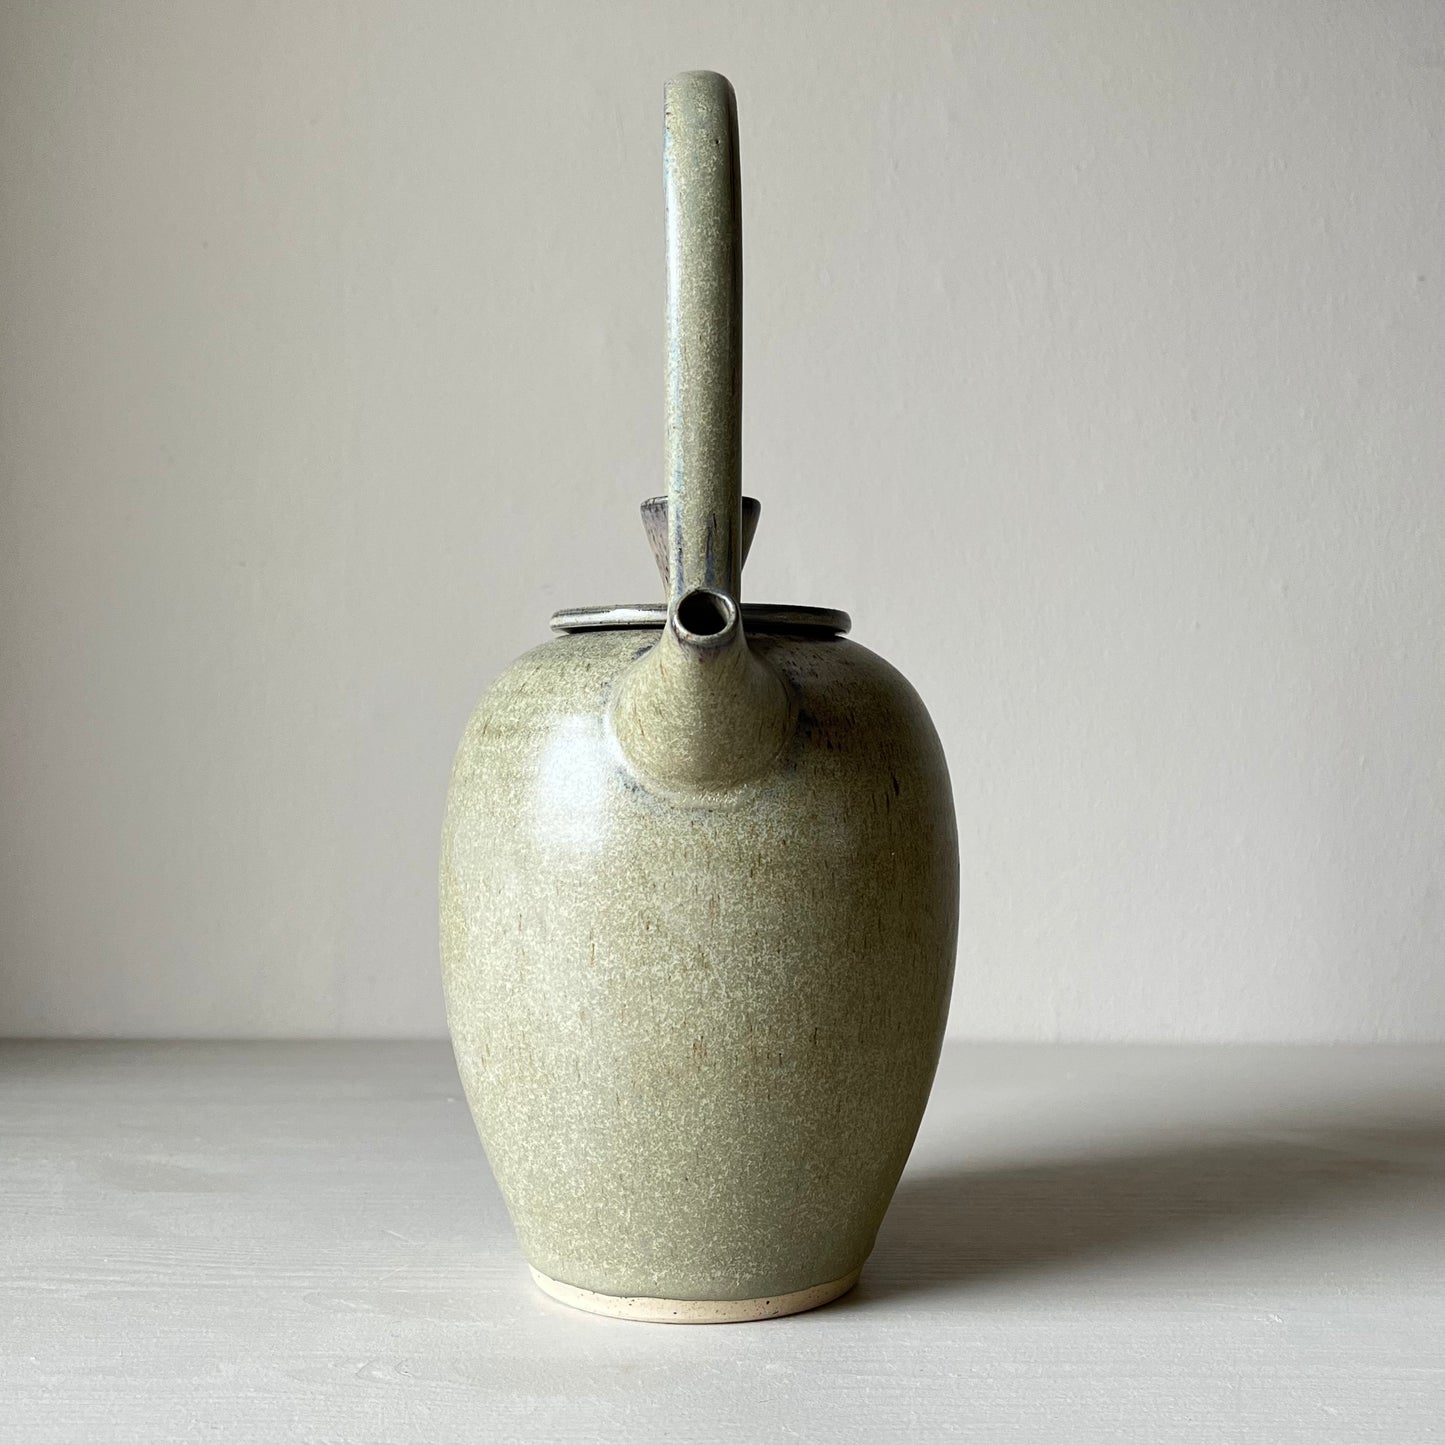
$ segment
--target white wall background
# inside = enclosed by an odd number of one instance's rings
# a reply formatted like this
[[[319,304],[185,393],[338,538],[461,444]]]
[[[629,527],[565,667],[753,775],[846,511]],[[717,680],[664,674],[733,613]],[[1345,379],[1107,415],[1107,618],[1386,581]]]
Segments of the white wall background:
[[[1431,0],[913,4],[204,4],[6,4],[0,26],[0,1031],[42,1034],[426,1035],[441,1032],[433,899],[439,817],[451,753],[473,700],[559,606],[655,595],[635,505],[661,483],[661,83],[678,68],[724,69],[741,97],[747,239],[746,479],[765,507],[748,594],[850,608],[857,638],[898,662],[931,704],[952,760],[962,830],[964,914],[954,1032],[1005,1038],[1407,1039],[1445,1037],[1445,391],[1441,139],[1445,110],[1445,8]]]

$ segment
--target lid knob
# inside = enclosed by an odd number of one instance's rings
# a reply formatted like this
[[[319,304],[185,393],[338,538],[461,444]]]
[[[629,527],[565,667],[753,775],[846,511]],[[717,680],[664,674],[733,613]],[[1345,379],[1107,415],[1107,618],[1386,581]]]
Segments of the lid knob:
[[[668,535],[668,497],[662,496],[647,499],[640,505],[644,530],[667,595],[670,571]],[[757,499],[745,496],[741,500],[741,520],[740,567],[745,566],[760,518],[761,504]]]

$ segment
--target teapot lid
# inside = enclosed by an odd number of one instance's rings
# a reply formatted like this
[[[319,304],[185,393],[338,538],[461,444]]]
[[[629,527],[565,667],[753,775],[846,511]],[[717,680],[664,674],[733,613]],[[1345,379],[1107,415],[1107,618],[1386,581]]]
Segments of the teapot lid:
[[[799,605],[743,603],[741,609],[745,629],[750,635],[783,633],[818,636],[833,636],[848,633],[852,627],[849,613],[840,610]],[[564,633],[598,630],[660,628],[667,622],[668,608],[665,603],[637,603],[562,609],[553,613],[550,622],[551,629]]]
[[[851,629],[849,615],[835,609],[739,602],[742,567],[762,509],[756,500],[741,496],[741,212],[736,101],[730,82],[717,73],[700,71],[677,75],[664,90],[664,168],[666,236],[666,446],[667,494],[642,503],[643,523],[666,590],[666,603],[562,609],[551,616],[556,631],[661,627],[690,594],[701,591],[721,595],[740,608],[744,631],[835,635]]]
[[[841,610],[800,605],[744,602],[741,607],[744,628],[750,633],[787,633],[819,635],[846,634],[852,628],[849,614]],[[668,604],[660,602],[565,608],[554,613],[549,621],[553,631],[571,632],[625,628],[661,628],[668,618]],[[643,524],[665,587],[668,583],[669,567],[667,548],[667,497],[653,497],[642,503]],[[741,558],[745,562],[760,517],[761,505],[755,498],[742,497]]]

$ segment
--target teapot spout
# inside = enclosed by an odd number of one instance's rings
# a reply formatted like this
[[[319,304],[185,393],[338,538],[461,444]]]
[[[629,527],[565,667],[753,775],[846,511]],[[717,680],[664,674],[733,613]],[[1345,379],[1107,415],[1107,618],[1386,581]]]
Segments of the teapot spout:
[[[748,646],[737,602],[721,591],[698,587],[673,606],[657,643],[620,677],[610,708],[611,727],[626,759],[641,778],[684,792],[724,791],[759,775],[774,761],[792,734],[795,720],[791,698],[779,673]]]

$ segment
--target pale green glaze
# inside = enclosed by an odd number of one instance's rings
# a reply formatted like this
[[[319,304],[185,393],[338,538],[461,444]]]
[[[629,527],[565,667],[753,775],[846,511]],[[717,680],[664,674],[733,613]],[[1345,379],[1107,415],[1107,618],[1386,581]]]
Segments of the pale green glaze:
[[[664,101],[664,173],[667,274],[666,349],[666,457],[670,558],[669,601],[674,604],[692,587],[713,588],[738,599],[742,561],[741,474],[742,254],[739,154],[735,97],[731,86],[720,74],[692,72],[677,76],[666,86]]]
[[[931,1086],[949,998],[957,922],[957,846],[946,762],[924,707],[904,678],[865,648],[839,637],[744,632],[738,600],[742,542],[736,436],[739,290],[735,121],[730,87],[720,77],[691,74],[668,86],[669,342],[668,618],[662,628],[579,631],[530,651],[494,684],[469,723],[454,765],[444,830],[441,875],[442,954],[450,1026],[467,1097],[529,1262],[562,1296],[629,1297],[636,1317],[668,1318],[670,1301],[714,1302],[679,1318],[749,1318],[822,1302],[864,1263],[909,1151]]]
[[[948,1001],[956,926],[956,842],[944,758],[923,706],[900,674],[850,640],[757,639],[756,651],[792,685],[800,716],[784,753],[762,777],[720,794],[677,799],[647,785],[626,767],[607,722],[608,696],[647,640],[621,630],[562,637],[529,653],[496,683],[469,724],[453,773],[442,863],[444,960],[451,1028],[468,1098],[530,1263],[552,1278],[606,1293],[690,1299],[746,1298],[799,1289],[843,1275],[863,1262],[908,1154],[933,1076]]]

